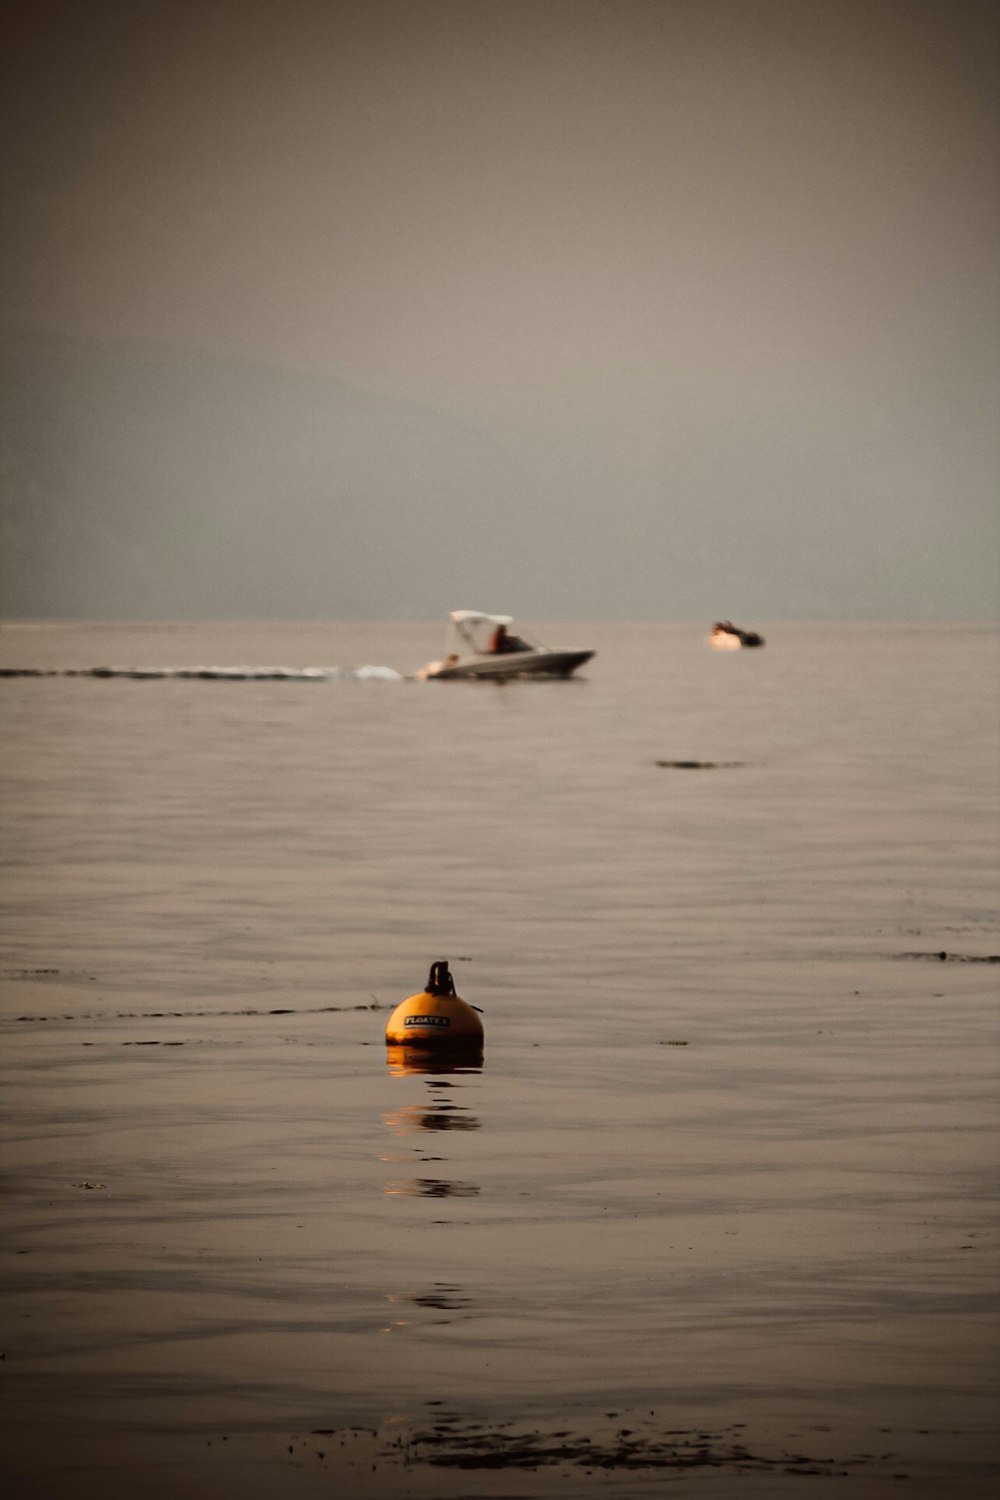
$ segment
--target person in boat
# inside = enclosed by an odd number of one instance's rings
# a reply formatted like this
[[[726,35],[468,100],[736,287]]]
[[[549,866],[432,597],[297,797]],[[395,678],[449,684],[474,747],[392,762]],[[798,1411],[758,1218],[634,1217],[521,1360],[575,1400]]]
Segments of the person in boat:
[[[505,654],[513,652],[525,651],[531,649],[526,643],[518,637],[509,635],[505,624],[500,624],[495,629],[490,639],[488,650],[490,654]]]

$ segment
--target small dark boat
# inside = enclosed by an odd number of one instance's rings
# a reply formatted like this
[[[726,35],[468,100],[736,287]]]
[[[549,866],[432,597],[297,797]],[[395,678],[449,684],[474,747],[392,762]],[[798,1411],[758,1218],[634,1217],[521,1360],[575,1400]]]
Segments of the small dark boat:
[[[753,647],[762,647],[765,643],[763,637],[756,632],[742,630],[728,621],[715,622],[708,642],[717,649],[730,650]]]

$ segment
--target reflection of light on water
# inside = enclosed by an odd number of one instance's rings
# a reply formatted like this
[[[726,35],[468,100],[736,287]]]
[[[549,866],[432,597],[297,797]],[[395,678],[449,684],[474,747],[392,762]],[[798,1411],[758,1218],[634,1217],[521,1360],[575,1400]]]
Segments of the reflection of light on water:
[[[424,1131],[469,1131],[481,1128],[480,1120],[466,1111],[463,1106],[435,1103],[430,1106],[410,1105],[383,1114],[384,1122],[394,1135],[405,1136]]]
[[[389,1181],[385,1184],[384,1191],[387,1196],[417,1196],[437,1199],[449,1197],[468,1197],[480,1195],[480,1187],[474,1184],[433,1179],[414,1179]]]

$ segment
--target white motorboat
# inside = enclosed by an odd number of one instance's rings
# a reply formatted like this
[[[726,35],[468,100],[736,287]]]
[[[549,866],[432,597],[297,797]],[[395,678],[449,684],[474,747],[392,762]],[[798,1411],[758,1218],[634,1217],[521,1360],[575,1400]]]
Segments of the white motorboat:
[[[450,613],[445,657],[440,661],[431,662],[415,675],[422,680],[479,679],[500,680],[523,677],[569,677],[575,670],[593,657],[594,651],[560,651],[511,633],[512,617],[462,609]]]

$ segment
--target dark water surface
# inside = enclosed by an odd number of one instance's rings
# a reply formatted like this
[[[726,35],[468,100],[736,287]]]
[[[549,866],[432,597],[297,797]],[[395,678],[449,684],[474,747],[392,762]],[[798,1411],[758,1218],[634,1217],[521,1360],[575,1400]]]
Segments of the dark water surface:
[[[716,655],[699,626],[556,626],[541,632],[554,645],[598,649],[584,679],[562,683],[420,683],[367,674],[304,681],[18,677],[3,679],[3,1017],[5,1069],[4,1454],[13,1494],[28,1496],[718,1496],[971,1497],[992,1493],[997,1473],[998,1101],[997,638],[983,627],[765,625],[765,651]],[[405,675],[441,652],[436,626],[3,626],[0,668],[389,667]],[[444,956],[462,994],[486,1012],[483,1068],[433,1072],[388,1067],[382,1039],[387,1014]]]

